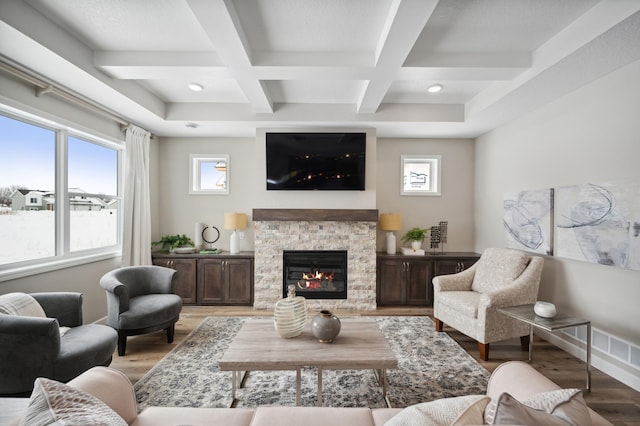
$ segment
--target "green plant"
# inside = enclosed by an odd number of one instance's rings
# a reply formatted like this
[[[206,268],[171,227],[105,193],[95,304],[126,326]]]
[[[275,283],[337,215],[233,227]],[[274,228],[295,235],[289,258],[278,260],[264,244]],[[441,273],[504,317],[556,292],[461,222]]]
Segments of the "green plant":
[[[174,249],[180,247],[193,247],[194,245],[193,241],[189,237],[184,234],[177,234],[175,235],[167,235],[163,236],[159,241],[152,242],[153,246],[161,245],[163,249]]]
[[[426,235],[430,233],[430,228],[422,228],[414,227],[407,231],[405,235],[401,238],[403,242],[418,241],[423,241]]]

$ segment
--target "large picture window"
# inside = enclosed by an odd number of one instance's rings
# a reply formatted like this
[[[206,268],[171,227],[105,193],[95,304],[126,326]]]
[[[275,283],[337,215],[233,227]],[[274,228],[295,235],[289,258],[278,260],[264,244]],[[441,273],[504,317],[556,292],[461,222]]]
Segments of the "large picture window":
[[[0,279],[8,272],[70,259],[77,259],[120,250],[121,202],[119,181],[122,145],[32,116],[22,116],[0,108],[0,195],[0,246]]]

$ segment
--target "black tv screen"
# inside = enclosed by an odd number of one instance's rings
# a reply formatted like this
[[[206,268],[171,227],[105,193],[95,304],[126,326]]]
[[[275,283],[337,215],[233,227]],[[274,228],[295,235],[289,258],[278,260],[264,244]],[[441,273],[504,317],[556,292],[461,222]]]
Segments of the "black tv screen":
[[[365,190],[365,169],[366,133],[266,133],[266,150],[267,190]]]

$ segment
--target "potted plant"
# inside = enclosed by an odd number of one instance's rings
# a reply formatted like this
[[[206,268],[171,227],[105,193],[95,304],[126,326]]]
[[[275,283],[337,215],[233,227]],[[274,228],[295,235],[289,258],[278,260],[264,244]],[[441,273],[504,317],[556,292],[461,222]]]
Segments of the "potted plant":
[[[160,245],[163,250],[167,249],[171,252],[178,248],[189,247],[194,247],[194,243],[189,237],[184,234],[178,234],[174,235],[163,235],[159,241],[152,242],[152,246],[156,246]]]
[[[413,250],[420,250],[422,242],[427,235],[429,234],[430,230],[429,228],[421,228],[415,227],[408,230],[402,239],[405,242],[411,242],[411,246]]]

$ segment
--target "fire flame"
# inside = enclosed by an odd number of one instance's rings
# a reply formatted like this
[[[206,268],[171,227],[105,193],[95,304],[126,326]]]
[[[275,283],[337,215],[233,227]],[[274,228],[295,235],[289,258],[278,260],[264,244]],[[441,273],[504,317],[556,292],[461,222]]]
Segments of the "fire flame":
[[[311,272],[302,274],[302,280],[297,282],[298,287],[301,289],[317,289],[322,287],[322,283],[325,282],[332,283],[334,276],[334,272],[328,274],[323,272],[316,271],[315,273]]]

